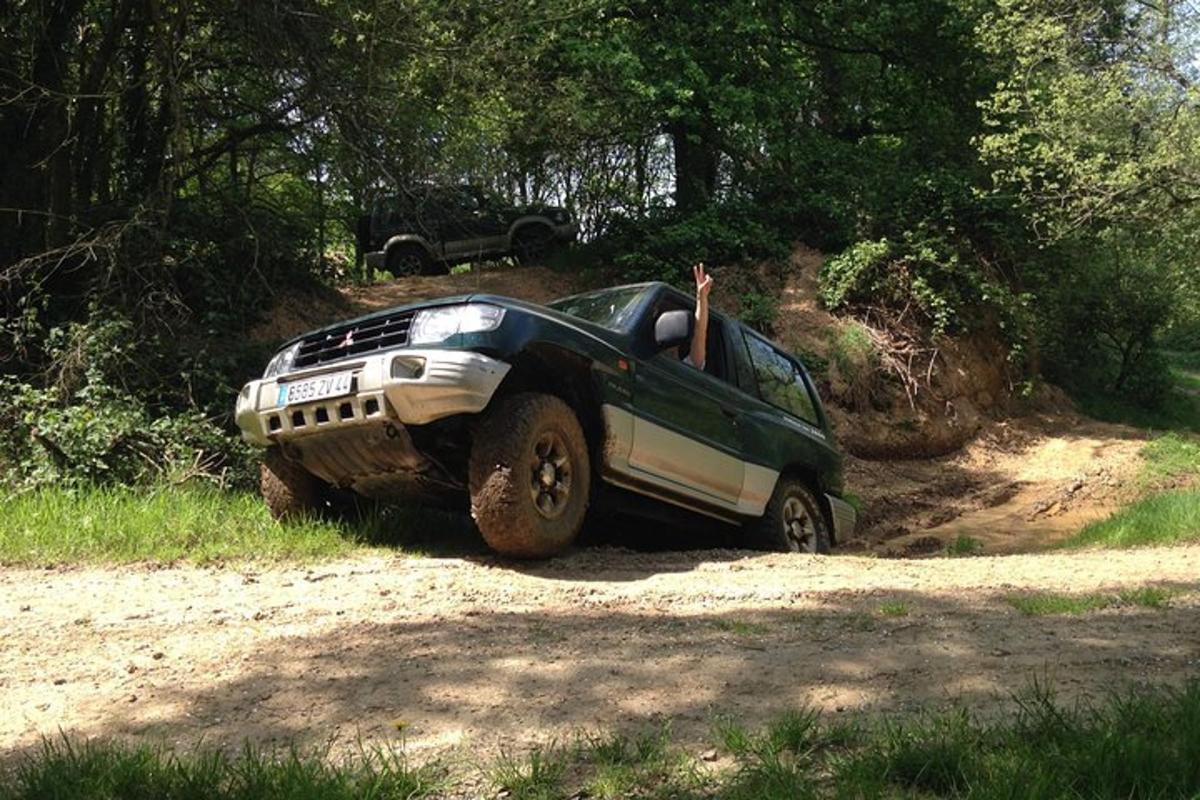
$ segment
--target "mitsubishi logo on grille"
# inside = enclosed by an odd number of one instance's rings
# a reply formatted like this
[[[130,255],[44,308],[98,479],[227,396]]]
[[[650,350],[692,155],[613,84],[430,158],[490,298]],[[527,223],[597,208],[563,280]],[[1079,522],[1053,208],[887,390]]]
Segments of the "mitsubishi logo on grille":
[[[351,330],[346,333],[345,337],[342,342],[338,346],[338,348],[347,348],[354,344],[354,330]]]

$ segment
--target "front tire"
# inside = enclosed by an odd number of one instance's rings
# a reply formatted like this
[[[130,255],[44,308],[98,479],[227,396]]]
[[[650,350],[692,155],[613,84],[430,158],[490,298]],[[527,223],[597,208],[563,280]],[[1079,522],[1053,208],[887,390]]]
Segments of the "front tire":
[[[297,462],[285,456],[279,447],[271,447],[265,452],[260,471],[260,490],[268,509],[275,519],[283,521],[314,516],[323,511],[326,485]]]
[[[817,497],[808,484],[795,478],[781,477],[762,517],[748,525],[754,547],[768,551],[824,554],[830,552],[831,542],[829,524]]]
[[[544,558],[562,551],[575,540],[583,524],[589,501],[591,485],[590,458],[581,425],[571,408],[559,398],[541,393],[520,393],[501,399],[487,414],[475,432],[469,467],[469,484],[472,515],[486,543],[500,554],[517,558]]]

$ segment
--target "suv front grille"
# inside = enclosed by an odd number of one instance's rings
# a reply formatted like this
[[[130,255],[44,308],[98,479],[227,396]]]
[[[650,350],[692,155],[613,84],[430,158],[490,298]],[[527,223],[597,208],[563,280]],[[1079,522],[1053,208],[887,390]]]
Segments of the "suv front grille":
[[[298,370],[385,349],[404,346],[408,343],[409,330],[415,311],[404,311],[351,325],[340,326],[325,333],[311,335],[303,339],[292,369]]]

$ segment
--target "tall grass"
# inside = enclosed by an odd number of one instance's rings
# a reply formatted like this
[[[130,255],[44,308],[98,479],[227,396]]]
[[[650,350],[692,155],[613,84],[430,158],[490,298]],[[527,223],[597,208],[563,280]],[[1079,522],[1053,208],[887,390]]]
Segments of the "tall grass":
[[[469,523],[450,515],[402,510],[368,514],[352,522],[336,522],[317,518],[283,524],[272,519],[260,498],[251,494],[220,491],[214,488],[161,486],[153,489],[89,488],[67,491],[49,489],[5,498],[0,505],[0,563],[11,565],[151,561],[170,562],[180,560],[201,563],[229,560],[309,560],[338,556],[383,543],[401,543],[435,539],[441,534],[460,542]]]
[[[340,800],[344,798],[505,797],[515,800],[546,800],[571,797],[754,800],[795,800],[799,798],[929,798],[1035,800],[1047,798],[1151,800],[1200,797],[1200,679],[1179,688],[1146,689],[1115,695],[1097,704],[1065,705],[1035,685],[1018,698],[1015,714],[985,722],[964,709],[902,718],[827,719],[811,709],[788,712],[756,731],[724,717],[716,722],[714,748],[695,754],[673,743],[665,726],[635,737],[617,735],[582,737],[573,745],[536,749],[523,756],[505,756],[491,766],[465,762],[412,766],[402,755],[378,753],[339,764],[290,752],[274,757],[248,748],[237,758],[203,752],[186,755],[107,742],[52,742],[8,771],[0,770],[0,797],[16,800],[111,800],[141,798],[161,800]]]
[[[1107,548],[1125,548],[1141,546],[1178,544],[1200,540],[1200,490],[1193,489],[1170,492],[1149,497],[1116,512],[1107,518],[1088,525],[1077,534],[1064,542],[1066,547],[1100,546]]]

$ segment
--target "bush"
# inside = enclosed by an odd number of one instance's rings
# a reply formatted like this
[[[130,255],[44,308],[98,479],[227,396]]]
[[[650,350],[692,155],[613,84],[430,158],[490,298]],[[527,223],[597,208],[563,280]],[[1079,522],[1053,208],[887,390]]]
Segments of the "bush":
[[[827,261],[821,270],[821,298],[827,307],[835,311],[868,306],[878,306],[896,310],[912,308],[920,312],[936,334],[971,329],[970,319],[996,319],[1014,335],[1018,329],[1014,321],[1020,306],[1010,290],[987,273],[973,253],[960,253],[956,244],[942,236],[922,230],[904,232],[899,242],[886,239],[860,241]]]
[[[196,408],[178,408],[152,399],[155,393],[137,383],[140,355],[146,344],[138,341],[129,319],[93,309],[93,320],[48,330],[44,347],[55,370],[39,385],[16,376],[0,376],[0,423],[8,433],[0,441],[0,482],[13,489],[107,483],[142,484],[162,479],[177,481],[202,475],[225,484],[251,484],[254,465],[249,450]]]
[[[1143,408],[1161,408],[1169,400],[1171,384],[1170,367],[1159,347],[1159,339],[1169,321],[1178,317],[1180,299],[1176,287],[1164,277],[1154,246],[1111,232],[1089,247],[1080,242],[1055,254],[1056,261],[1042,269],[1039,277],[1039,338],[1046,377],[1079,397],[1109,396]]]
[[[767,222],[753,204],[741,201],[728,201],[691,213],[685,213],[672,209],[660,209],[639,220],[625,219],[617,221],[594,249],[597,259],[616,268],[624,280],[634,281],[657,280],[676,282],[688,275],[687,268],[694,263],[733,264],[754,259],[774,260],[787,258],[790,244]]]

